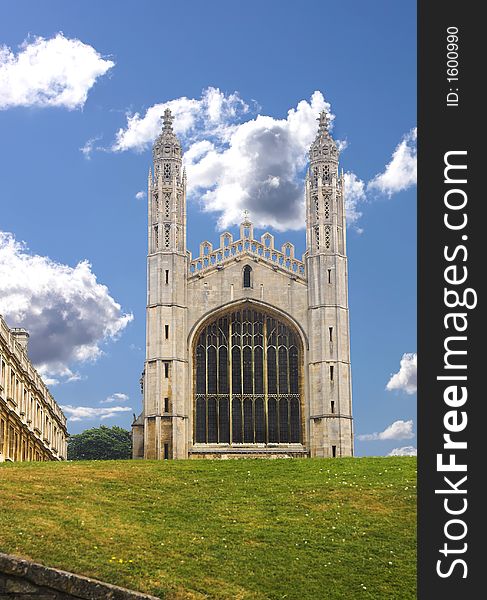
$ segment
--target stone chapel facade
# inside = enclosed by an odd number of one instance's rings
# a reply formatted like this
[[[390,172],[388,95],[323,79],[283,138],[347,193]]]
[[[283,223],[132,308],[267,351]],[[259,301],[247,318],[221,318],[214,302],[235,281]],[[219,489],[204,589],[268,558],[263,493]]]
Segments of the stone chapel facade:
[[[186,175],[182,167],[182,146],[173,131],[171,111],[165,110],[163,128],[153,147],[153,169],[148,172],[148,230],[146,360],[142,377],[143,411],[133,424],[133,457],[150,459],[227,458],[242,456],[336,457],[353,455],[348,288],[343,174],[339,174],[339,152],[330,132],[326,113],[320,115],[317,136],[309,151],[310,164],[306,178],[306,251],[301,260],[295,257],[293,244],[287,243],[277,250],[272,234],[266,233],[256,240],[252,223],[245,216],[237,240],[228,232],[221,234],[218,249],[208,241],[201,242],[199,256],[193,258],[186,247]]]

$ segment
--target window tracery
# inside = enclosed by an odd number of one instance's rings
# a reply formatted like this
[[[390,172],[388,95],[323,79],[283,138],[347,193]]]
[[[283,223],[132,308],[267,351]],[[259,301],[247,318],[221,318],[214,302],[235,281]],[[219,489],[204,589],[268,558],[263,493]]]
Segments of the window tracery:
[[[222,316],[205,327],[199,336],[195,350],[195,443],[237,444],[301,443],[301,430],[299,368],[301,357],[297,335],[292,329],[274,317],[252,309],[243,309]]]
[[[169,193],[164,193],[164,218],[168,220],[169,218],[170,220],[170,206],[171,194]]]
[[[324,197],[324,218],[329,221],[330,215],[330,201],[331,199],[330,194],[325,194]]]
[[[330,226],[326,226],[325,229],[325,247],[327,250],[330,249],[331,245],[331,228]]]
[[[317,188],[318,186],[318,169],[316,166],[312,171],[312,181],[313,187]]]

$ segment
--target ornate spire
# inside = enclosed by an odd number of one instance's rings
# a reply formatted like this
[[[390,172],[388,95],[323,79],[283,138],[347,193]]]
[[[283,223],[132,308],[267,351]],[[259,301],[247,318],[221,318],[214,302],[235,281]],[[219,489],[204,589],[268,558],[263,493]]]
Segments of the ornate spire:
[[[155,164],[162,160],[169,159],[181,160],[181,145],[173,130],[173,117],[170,109],[166,108],[163,115],[160,118],[163,123],[162,131],[156,139],[153,148],[153,158]]]
[[[329,133],[329,128],[330,120],[326,111],[327,110],[322,110],[317,120],[318,120],[319,124],[318,131],[318,135],[320,135],[324,133]]]
[[[165,112],[164,110],[164,115],[159,118],[164,121],[163,122],[163,129],[167,131],[172,133],[173,132],[172,127],[173,119],[172,114],[169,108],[166,108]]]
[[[249,218],[249,212],[246,208],[243,212],[243,219],[240,225],[240,239],[253,239],[253,224]]]
[[[243,215],[242,213],[243,219],[242,224],[250,225],[251,223],[250,219],[249,218],[249,212],[246,208],[244,211],[243,209]]]
[[[311,163],[320,162],[324,160],[336,162],[338,161],[338,152],[336,143],[330,134],[329,128],[330,126],[330,118],[326,110],[322,110],[317,120],[319,124],[316,137],[310,148],[309,154]]]

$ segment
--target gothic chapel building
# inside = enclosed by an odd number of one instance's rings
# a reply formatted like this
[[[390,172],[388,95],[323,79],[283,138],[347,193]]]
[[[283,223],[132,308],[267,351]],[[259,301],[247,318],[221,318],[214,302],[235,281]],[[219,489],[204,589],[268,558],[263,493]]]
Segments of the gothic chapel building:
[[[245,216],[237,241],[227,232],[221,234],[217,249],[208,241],[201,242],[199,256],[192,257],[186,245],[186,176],[182,166],[181,144],[173,132],[171,111],[165,110],[162,130],[153,147],[153,170],[148,173],[148,229],[146,359],[142,379],[143,411],[133,424],[133,458],[165,459],[285,456],[300,457],[352,456],[353,448],[348,292],[343,173],[339,174],[337,145],[329,133],[326,113],[320,115],[317,136],[309,151],[310,165],[306,179],[306,251],[301,260],[295,257],[293,244],[285,243],[280,250],[274,247],[274,237],[268,232],[256,240],[252,223]]]

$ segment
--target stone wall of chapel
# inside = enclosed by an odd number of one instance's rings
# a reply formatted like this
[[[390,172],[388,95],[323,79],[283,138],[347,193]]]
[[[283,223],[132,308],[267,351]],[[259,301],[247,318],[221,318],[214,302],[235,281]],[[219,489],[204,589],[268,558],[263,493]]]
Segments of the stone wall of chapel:
[[[302,280],[293,276],[262,261],[256,261],[250,257],[243,257],[238,261],[228,263],[220,269],[213,269],[189,278],[187,284],[187,330],[189,334],[195,325],[200,322],[202,318],[230,302],[250,298],[270,305],[285,312],[298,322],[307,335],[307,314],[308,310],[307,287],[306,283]],[[248,264],[252,269],[251,288],[243,288],[243,267]]]
[[[254,236],[254,227],[246,211],[237,240],[228,232],[221,233],[218,249],[207,240],[200,243],[199,255],[193,259],[186,247],[186,178],[182,170],[181,144],[173,132],[171,111],[165,110],[163,130],[154,145],[154,171],[149,171],[148,198],[149,250],[148,263],[147,338],[144,384],[144,411],[134,422],[134,457],[157,458],[185,458],[196,456],[238,455],[240,448],[205,447],[193,446],[194,417],[193,386],[194,380],[193,345],[200,326],[226,309],[231,310],[245,300],[255,301],[254,305],[289,318],[299,330],[304,343],[302,378],[304,436],[304,450],[311,456],[341,456],[353,454],[351,410],[351,388],[344,205],[344,178],[338,171],[339,150],[329,131],[329,118],[324,111],[320,115],[317,136],[310,149],[310,167],[306,179],[306,253],[301,260],[295,257],[294,245],[286,243],[280,249],[274,248],[274,237],[267,231],[258,240]],[[252,269],[250,287],[244,287],[244,267]],[[266,454],[261,448],[253,447],[248,453]]]

